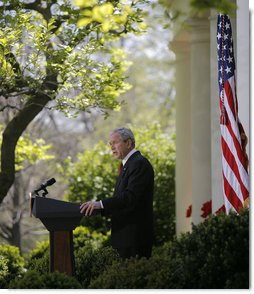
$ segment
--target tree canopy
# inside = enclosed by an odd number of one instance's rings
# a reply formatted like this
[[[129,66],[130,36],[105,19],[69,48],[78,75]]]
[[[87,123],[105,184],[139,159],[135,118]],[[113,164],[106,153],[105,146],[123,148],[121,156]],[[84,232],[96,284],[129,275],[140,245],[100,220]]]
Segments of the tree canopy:
[[[0,196],[0,202],[5,197],[14,180],[15,172],[15,148],[20,137],[30,123],[45,107],[62,111],[68,116],[74,116],[80,111],[89,111],[93,108],[97,108],[107,116],[107,110],[120,108],[121,103],[118,99],[119,95],[129,89],[130,85],[125,82],[124,72],[128,66],[124,59],[124,53],[120,50],[118,40],[130,32],[141,33],[144,29],[141,5],[144,1],[109,1],[103,0],[77,1],[59,0],[43,1],[37,0],[32,2],[20,1],[5,1],[0,2],[0,85],[1,111],[15,110],[3,131],[1,149]]]

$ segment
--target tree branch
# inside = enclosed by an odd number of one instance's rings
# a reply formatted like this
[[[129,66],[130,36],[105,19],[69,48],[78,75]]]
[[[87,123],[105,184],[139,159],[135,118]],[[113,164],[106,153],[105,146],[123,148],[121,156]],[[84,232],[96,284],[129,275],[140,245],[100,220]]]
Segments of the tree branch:
[[[23,109],[13,118],[7,126],[3,133],[2,137],[1,156],[1,161],[0,184],[0,201],[1,203],[14,181],[15,173],[15,150],[17,142],[19,138],[28,125],[37,115],[43,109],[50,99],[45,95],[42,94],[34,96],[26,102]]]
[[[8,108],[17,110],[21,111],[19,110],[21,109],[16,106],[11,105],[7,104],[8,105],[5,105],[0,108],[0,112],[1,112]]]
[[[4,97],[6,99],[13,97],[16,97],[20,95],[24,95],[25,94],[30,95],[34,93],[34,91],[30,89],[19,89],[16,91],[10,92],[4,91],[0,91],[0,96]]]
[[[42,2],[41,0],[35,0],[34,2],[30,3],[22,3],[22,6],[24,9],[38,11],[36,12],[40,13],[47,22],[51,19],[52,15],[51,10],[52,5],[56,4],[57,2],[57,0],[52,0],[50,4],[51,5],[46,4],[46,7],[43,7]],[[1,6],[0,5],[0,10],[13,10],[17,9],[17,6],[10,3],[9,4],[5,4]]]
[[[2,224],[1,223],[0,230],[0,236],[4,239],[8,241],[11,237],[11,231],[10,227],[6,226],[8,225]]]

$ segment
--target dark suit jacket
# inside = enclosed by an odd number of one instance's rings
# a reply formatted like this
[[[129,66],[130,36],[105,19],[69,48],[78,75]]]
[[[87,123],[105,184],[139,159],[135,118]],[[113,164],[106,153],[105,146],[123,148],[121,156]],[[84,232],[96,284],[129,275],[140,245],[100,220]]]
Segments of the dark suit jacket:
[[[107,198],[102,200],[104,208],[104,215],[111,215],[111,240],[113,248],[134,247],[151,247],[153,238],[153,200],[154,178],[154,172],[150,162],[137,151],[129,158],[116,182],[114,194],[112,198]]]

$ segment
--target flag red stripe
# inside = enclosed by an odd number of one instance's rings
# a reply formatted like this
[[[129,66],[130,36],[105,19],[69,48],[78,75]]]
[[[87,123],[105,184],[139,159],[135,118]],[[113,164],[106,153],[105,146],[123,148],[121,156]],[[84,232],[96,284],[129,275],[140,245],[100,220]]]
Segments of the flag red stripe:
[[[242,208],[243,206],[243,205],[235,192],[230,185],[223,173],[224,185],[225,196],[226,196],[228,200],[237,212],[238,212],[239,208]]]
[[[236,161],[231,151],[228,146],[223,137],[221,138],[222,142],[222,146],[223,152],[224,157],[228,164],[231,168],[234,173],[234,174],[238,180],[243,197],[244,200],[248,199],[249,193],[242,181],[238,166]]]
[[[231,122],[228,117],[227,125],[228,126],[226,126],[230,134],[234,144],[238,157],[245,170],[247,171],[247,164],[245,159],[243,153],[242,147],[240,143],[235,135],[234,131],[233,131]],[[232,123],[236,124],[236,122],[234,122]],[[238,126],[237,127],[238,129]]]

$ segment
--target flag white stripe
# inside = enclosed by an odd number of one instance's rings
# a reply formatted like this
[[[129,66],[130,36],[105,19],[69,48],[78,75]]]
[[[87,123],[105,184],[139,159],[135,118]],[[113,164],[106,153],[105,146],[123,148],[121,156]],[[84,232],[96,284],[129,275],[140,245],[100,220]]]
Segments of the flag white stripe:
[[[227,125],[221,125],[221,133],[227,145],[230,146],[229,148],[231,151],[236,161],[241,179],[246,189],[249,190],[248,176],[247,171],[246,171],[238,157],[238,156],[233,140],[231,135],[226,126]]]
[[[235,120],[234,116],[232,112],[229,104],[228,103],[228,99],[225,99],[224,97],[224,104],[226,110],[228,115],[228,117],[231,123],[232,129],[239,143],[241,144],[241,140],[238,126],[237,122]],[[223,92],[224,90],[224,96],[225,98],[226,97],[226,93],[224,89]]]
[[[240,184],[234,172],[228,164],[226,160],[223,155],[222,160],[222,162],[224,175],[230,185],[237,195],[240,200],[241,200],[242,204],[244,203],[244,200],[241,189]]]
[[[237,111],[236,107],[237,103],[237,96],[235,90],[235,81],[234,76],[233,76],[229,78],[228,81],[230,85],[232,91],[234,104],[234,107],[236,115],[237,115]]]

